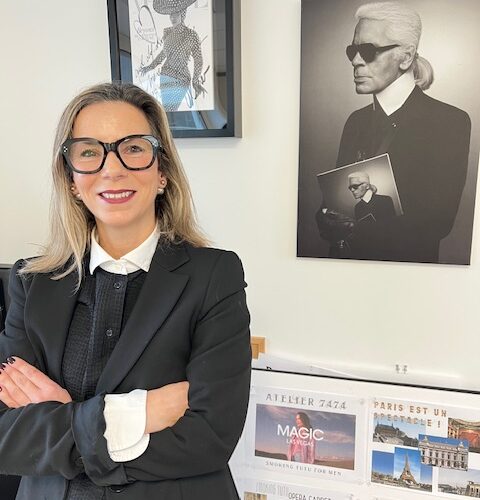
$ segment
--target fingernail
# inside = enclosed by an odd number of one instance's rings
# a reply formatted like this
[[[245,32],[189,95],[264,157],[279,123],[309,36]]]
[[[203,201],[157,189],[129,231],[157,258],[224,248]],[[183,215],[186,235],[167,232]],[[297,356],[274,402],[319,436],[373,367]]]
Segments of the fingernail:
[[[7,362],[10,364],[13,364],[15,362],[15,358],[11,356],[7,358]]]
[[[1,368],[4,369],[7,367],[7,364],[3,363],[1,363]]]

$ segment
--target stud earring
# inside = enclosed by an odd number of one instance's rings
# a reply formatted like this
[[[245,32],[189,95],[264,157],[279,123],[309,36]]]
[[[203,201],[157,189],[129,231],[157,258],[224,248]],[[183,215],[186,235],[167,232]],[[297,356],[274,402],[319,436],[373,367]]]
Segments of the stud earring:
[[[80,193],[76,193],[75,196],[78,200],[81,200],[81,196]]]
[[[165,191],[166,190],[162,187],[159,187],[157,190],[157,195],[163,195]]]

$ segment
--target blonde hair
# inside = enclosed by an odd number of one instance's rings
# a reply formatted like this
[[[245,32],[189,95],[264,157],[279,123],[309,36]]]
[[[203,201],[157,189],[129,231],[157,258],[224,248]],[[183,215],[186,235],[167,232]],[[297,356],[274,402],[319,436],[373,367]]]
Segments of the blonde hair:
[[[419,45],[422,30],[422,24],[420,16],[416,11],[404,4],[397,2],[375,2],[362,5],[358,9],[355,15],[357,21],[364,19],[382,21],[387,21],[386,34],[392,41],[397,42],[401,45],[413,45],[417,51]],[[428,89],[434,81],[434,74],[433,69],[428,60],[420,56],[417,52],[414,59],[412,66],[415,82],[422,90]]]
[[[60,119],[55,136],[52,165],[53,187],[50,211],[50,233],[42,256],[29,260],[21,270],[20,274],[53,272],[53,279],[60,279],[71,273],[76,271],[78,276],[77,287],[80,286],[84,270],[83,260],[90,247],[90,234],[95,224],[95,219],[83,203],[76,200],[71,190],[73,176],[63,161],[61,147],[65,140],[71,137],[75,119],[83,108],[96,103],[121,101],[130,104],[143,112],[150,126],[153,135],[159,138],[164,151],[159,152],[159,166],[168,180],[164,195],[158,196],[155,202],[156,215],[163,243],[187,242],[196,247],[208,246],[208,242],[197,224],[189,184],[173,141],[165,111],[153,97],[137,86],[127,83],[114,82],[95,85],[86,89],[74,98],[66,107]]]

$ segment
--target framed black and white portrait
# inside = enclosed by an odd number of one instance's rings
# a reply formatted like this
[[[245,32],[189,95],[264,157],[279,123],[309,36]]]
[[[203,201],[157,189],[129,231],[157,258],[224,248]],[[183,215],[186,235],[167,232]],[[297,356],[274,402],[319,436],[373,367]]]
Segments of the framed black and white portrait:
[[[206,137],[241,136],[239,25],[239,5],[237,0],[108,0],[112,79],[131,82],[143,88],[160,102],[167,113],[173,137]]]
[[[478,162],[480,110],[477,88],[479,69],[475,62],[480,54],[480,3],[475,0],[406,0],[370,3],[364,0],[302,0],[301,90],[297,244],[297,256],[450,264],[470,264],[470,258]],[[341,178],[340,186],[343,211],[325,201],[319,182],[322,173],[363,162],[385,154],[389,156],[395,188],[394,203],[403,208],[387,223],[363,215],[378,212],[378,205],[387,202],[373,179],[359,168],[348,169],[357,176]]]

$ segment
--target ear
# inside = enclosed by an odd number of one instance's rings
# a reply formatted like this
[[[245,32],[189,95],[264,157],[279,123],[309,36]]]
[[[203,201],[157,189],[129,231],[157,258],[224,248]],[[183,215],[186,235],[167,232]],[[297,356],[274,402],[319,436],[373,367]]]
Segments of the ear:
[[[402,71],[407,71],[411,66],[412,65],[416,55],[416,49],[414,45],[407,45],[403,50],[403,54],[402,54],[399,66]]]

